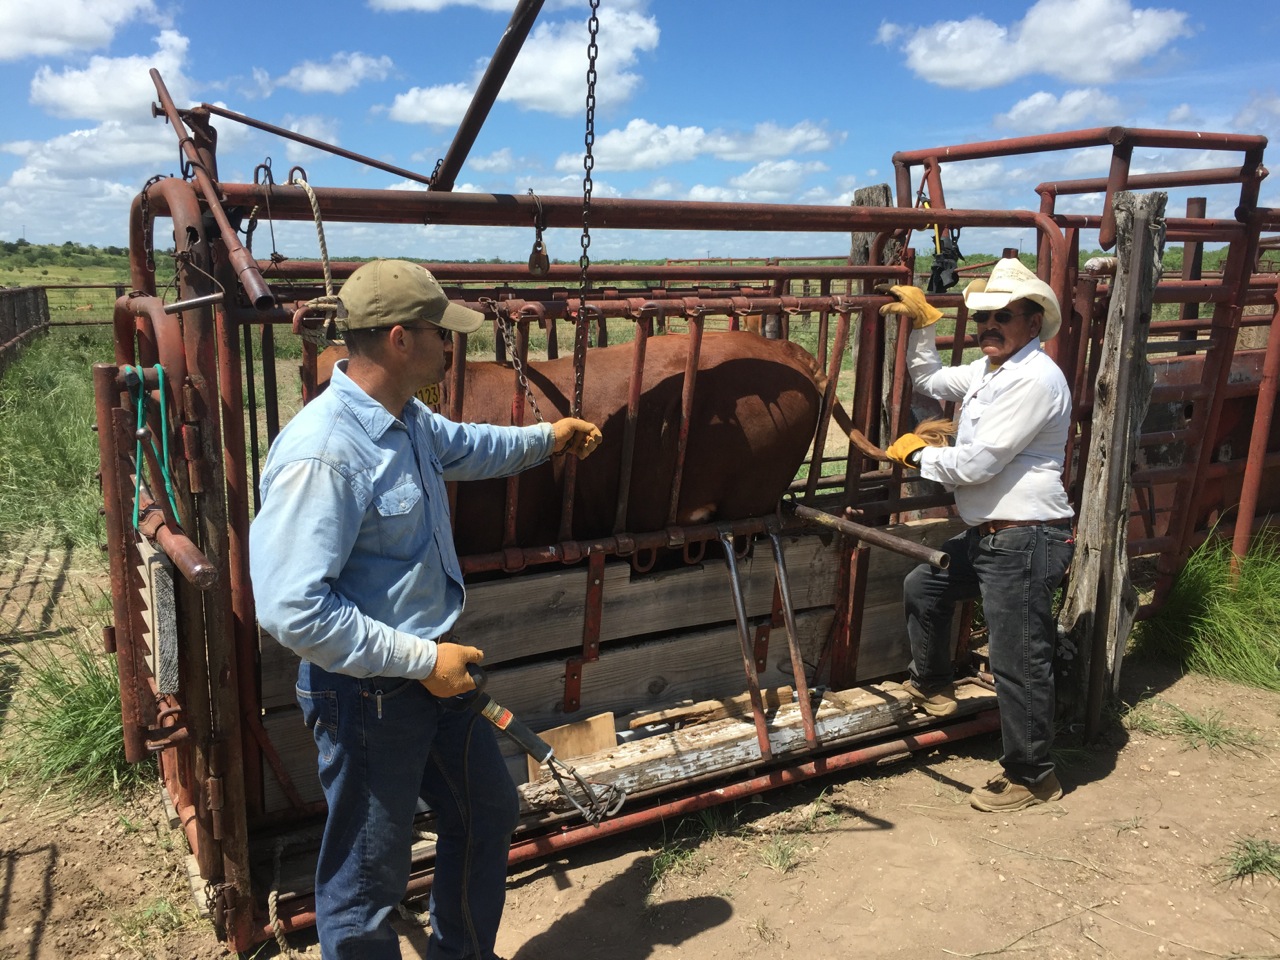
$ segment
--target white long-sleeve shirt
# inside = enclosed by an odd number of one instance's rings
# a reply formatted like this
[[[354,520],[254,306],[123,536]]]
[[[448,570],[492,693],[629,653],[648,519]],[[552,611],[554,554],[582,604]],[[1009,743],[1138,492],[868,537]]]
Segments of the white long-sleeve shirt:
[[[922,448],[920,476],[940,482],[953,493],[960,518],[971,527],[989,520],[1061,520],[1074,516],[1062,480],[1064,455],[1070,427],[1070,390],[1059,367],[1042,349],[1037,337],[998,367],[993,367],[985,356],[964,366],[944,367],[936,349],[934,325],[910,333],[908,366],[916,391],[939,400],[961,400],[955,446]]]

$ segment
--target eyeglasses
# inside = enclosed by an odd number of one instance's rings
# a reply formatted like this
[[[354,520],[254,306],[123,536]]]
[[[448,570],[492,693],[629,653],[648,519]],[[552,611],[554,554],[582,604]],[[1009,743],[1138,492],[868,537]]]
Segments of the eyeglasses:
[[[1004,325],[1016,318],[1025,318],[1036,311],[1026,311],[1015,312],[1008,310],[1000,310],[996,311],[976,311],[968,315],[978,325],[985,324],[988,319],[993,319],[999,324]]]

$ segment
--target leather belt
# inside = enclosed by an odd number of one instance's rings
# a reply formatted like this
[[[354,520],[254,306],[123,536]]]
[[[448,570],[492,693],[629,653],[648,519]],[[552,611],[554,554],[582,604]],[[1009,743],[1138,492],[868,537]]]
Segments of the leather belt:
[[[981,536],[988,536],[1003,530],[1016,527],[1038,526],[1042,525],[1056,527],[1064,529],[1070,529],[1070,521],[1062,520],[991,520],[981,523],[977,528]]]

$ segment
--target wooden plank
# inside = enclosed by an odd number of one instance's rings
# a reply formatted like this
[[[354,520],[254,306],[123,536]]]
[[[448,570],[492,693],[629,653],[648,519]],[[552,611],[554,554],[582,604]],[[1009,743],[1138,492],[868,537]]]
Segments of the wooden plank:
[[[745,693],[730,697],[680,705],[631,717],[626,723],[630,730],[663,723],[695,724],[723,718],[748,716],[752,714],[752,706],[750,694]],[[762,690],[762,703],[766,713],[776,712],[781,704],[791,702],[795,691],[791,686]]]
[[[605,712],[571,724],[567,724],[544,731],[538,734],[552,749],[556,758],[567,763],[616,746],[617,736],[614,713]],[[532,757],[525,754],[527,780],[536,780],[546,772],[546,768]]]
[[[632,797],[651,794],[677,784],[695,782],[741,767],[749,767],[762,761],[754,726],[751,718],[730,717],[623,744],[573,765],[585,780],[616,786]],[[818,740],[828,745],[911,726],[916,713],[910,699],[898,684],[884,684],[825,696],[814,715]],[[799,704],[782,704],[769,728],[769,744],[776,759],[807,751]],[[566,812],[572,809],[553,781],[545,778],[518,788],[523,801],[531,811],[537,810]],[[974,713],[994,705],[994,694],[976,686],[958,687],[959,715]]]
[[[586,585],[586,567],[523,575],[469,586],[467,607],[457,624],[459,637],[485,649],[487,666],[511,659],[570,649],[581,644]],[[706,623],[732,621],[734,616],[727,572],[719,563],[632,578],[627,562],[606,564],[601,641],[609,642]],[[795,607],[800,610],[832,604],[838,562],[834,540],[826,534],[783,538],[784,554]],[[262,705],[268,710],[293,704],[297,662],[295,654],[266,637],[260,654]],[[901,580],[917,562],[887,550],[874,550],[869,563],[866,608],[901,602]],[[760,616],[771,612],[774,573],[771,552],[766,542],[759,542],[752,557],[741,565],[748,616]],[[964,527],[957,519],[916,520],[886,528],[892,535],[935,547]],[[859,676],[884,675],[868,672],[860,663]]]

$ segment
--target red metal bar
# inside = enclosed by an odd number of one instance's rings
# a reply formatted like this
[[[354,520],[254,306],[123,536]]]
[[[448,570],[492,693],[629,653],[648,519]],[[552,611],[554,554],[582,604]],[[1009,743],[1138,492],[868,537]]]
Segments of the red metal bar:
[[[673,525],[676,520],[683,478],[696,383],[700,360],[700,351],[704,329],[704,324],[701,312],[691,317],[688,332],[689,338],[684,382],[682,386],[681,420],[677,440],[677,449],[667,521],[668,526]],[[658,317],[663,316],[659,310]]]
[[[433,178],[432,191],[452,191],[457,176],[530,31],[543,4],[543,0],[520,0],[479,83],[454,139]]]
[[[1253,420],[1240,503],[1237,512],[1235,532],[1233,538],[1233,569],[1238,568],[1238,563],[1247,553],[1260,490],[1277,393],[1277,381],[1280,376],[1280,287],[1275,298],[1275,311],[1272,316]]]
[[[719,538],[724,550],[724,556],[730,577],[730,584],[744,669],[761,758],[766,762],[773,758],[759,679],[755,667],[739,573],[734,536],[728,532],[723,532]]]
[[[149,72],[155,85],[161,108],[179,138],[179,150],[186,155],[196,181],[199,185],[207,208],[217,225],[229,259],[241,284],[256,308],[265,309],[274,305],[274,300],[253,258],[240,241],[236,230],[230,223],[219,199],[220,193],[206,167],[206,159],[202,157],[186,128],[158,71],[153,67]]]
[[[637,320],[628,393],[628,400],[622,448],[615,517],[613,532],[617,534],[627,529],[627,516],[634,459],[639,410],[643,389],[644,369],[647,341],[652,329],[652,316],[647,316]]]

